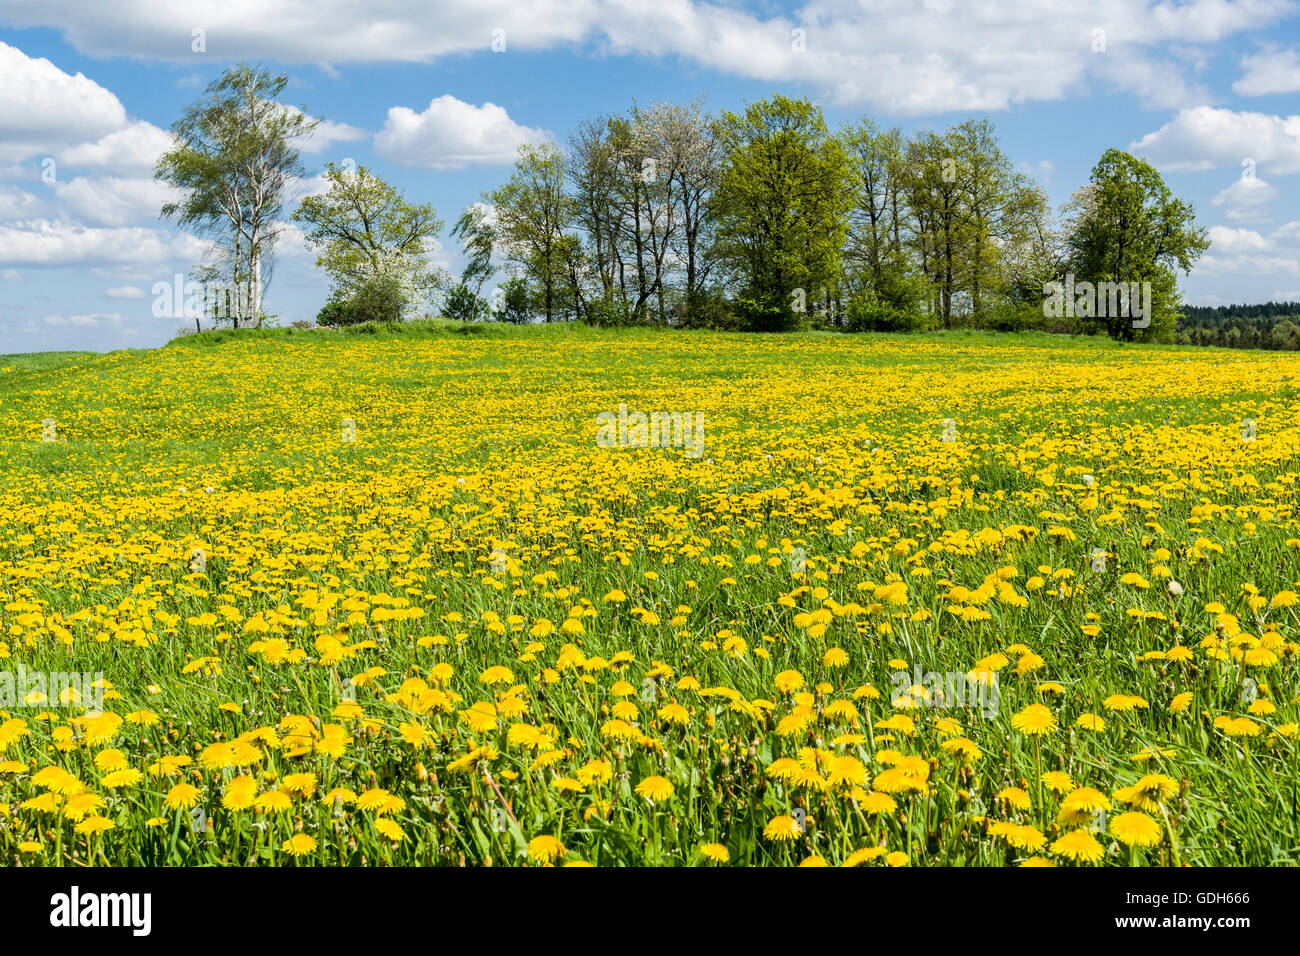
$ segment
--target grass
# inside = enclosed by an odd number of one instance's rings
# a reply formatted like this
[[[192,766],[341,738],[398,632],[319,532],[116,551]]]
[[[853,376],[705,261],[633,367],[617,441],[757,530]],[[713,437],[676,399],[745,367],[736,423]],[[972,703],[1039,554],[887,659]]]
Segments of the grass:
[[[1096,339],[978,333],[752,336],[643,330],[471,327],[435,321],[395,333],[271,331],[191,335],[155,351],[0,357],[0,651],[9,672],[103,674],[83,695],[0,686],[0,859],[11,864],[521,864],[1190,865],[1294,864],[1300,851],[1296,777],[1298,359],[1282,354],[1116,345]],[[597,414],[630,409],[704,414],[704,449],[600,447]]]

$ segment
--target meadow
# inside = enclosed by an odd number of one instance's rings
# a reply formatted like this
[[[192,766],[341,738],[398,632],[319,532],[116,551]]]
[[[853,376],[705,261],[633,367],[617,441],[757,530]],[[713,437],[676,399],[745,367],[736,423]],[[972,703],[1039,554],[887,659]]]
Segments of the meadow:
[[[1300,856],[1297,798],[1300,356],[1121,344],[1092,339],[971,334],[760,336],[561,327],[368,336],[321,333],[195,336],[152,351],[0,357],[0,669],[102,675],[93,687],[18,687],[0,710],[0,860],[7,865],[564,865],[1173,866],[1295,864]],[[619,409],[704,415],[703,450],[601,445],[597,416]]]

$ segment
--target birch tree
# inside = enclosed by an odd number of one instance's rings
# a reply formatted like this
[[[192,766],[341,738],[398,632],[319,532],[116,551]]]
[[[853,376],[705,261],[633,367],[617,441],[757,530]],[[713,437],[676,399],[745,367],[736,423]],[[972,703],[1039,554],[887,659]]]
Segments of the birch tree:
[[[297,145],[310,136],[320,121],[277,102],[289,79],[243,62],[224,71],[170,128],[177,145],[158,160],[154,177],[180,189],[183,197],[162,207],[161,217],[214,239],[229,251],[229,283],[238,291],[231,319],[234,326],[261,326],[262,300],[275,244],[281,230],[283,206],[289,184],[304,174]]]

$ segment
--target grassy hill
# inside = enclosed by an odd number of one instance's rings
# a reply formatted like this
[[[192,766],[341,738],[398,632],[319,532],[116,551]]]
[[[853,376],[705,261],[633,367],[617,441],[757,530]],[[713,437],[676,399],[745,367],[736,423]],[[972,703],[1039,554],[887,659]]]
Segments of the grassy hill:
[[[14,688],[0,706],[0,860],[82,864],[673,863],[936,865],[1296,863],[1296,697],[1300,357],[1037,336],[803,334],[777,337],[573,327],[511,328],[433,323],[392,332],[205,333],[151,351],[0,357],[0,655],[13,673],[103,675],[98,686]],[[663,447],[638,447],[635,412],[703,416],[703,433]],[[625,406],[631,428],[600,431]]]

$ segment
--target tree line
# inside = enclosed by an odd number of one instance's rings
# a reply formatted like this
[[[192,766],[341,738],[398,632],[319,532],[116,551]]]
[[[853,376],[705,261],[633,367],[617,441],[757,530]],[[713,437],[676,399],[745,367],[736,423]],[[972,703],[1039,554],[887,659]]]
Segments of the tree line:
[[[1300,302],[1270,302],[1262,304],[1249,304],[1212,307],[1183,306],[1185,314],[1179,324],[1176,341],[1181,344],[1291,351],[1300,350]]]
[[[523,145],[506,180],[461,212],[450,231],[464,253],[464,269],[455,278],[429,266],[427,251],[444,226],[431,205],[412,202],[366,167],[326,165],[326,192],[303,199],[291,214],[331,278],[331,293],[317,320],[324,325],[388,319],[431,309],[461,321],[579,321],[595,325],[657,325],[773,332],[806,327],[880,332],[963,327],[1099,332],[1126,339],[1172,341],[1181,312],[1176,280],[1209,245],[1190,204],[1174,196],[1152,166],[1120,150],[1108,149],[1067,204],[1054,212],[1042,188],[1006,155],[989,120],[969,120],[942,130],[907,135],[864,118],[833,130],[812,101],[777,94],[736,111],[706,112],[702,102],[633,104],[625,113],[588,118],[564,142]],[[188,199],[163,211],[220,239],[224,255],[209,265],[241,288],[262,283],[278,220],[277,181],[301,172],[294,144],[312,132],[305,112],[275,105],[285,79],[243,64],[228,70],[172,128],[179,145],[160,162],[157,175],[183,188]],[[252,293],[236,324],[261,319]],[[1145,301],[1140,322],[1132,306]]]

